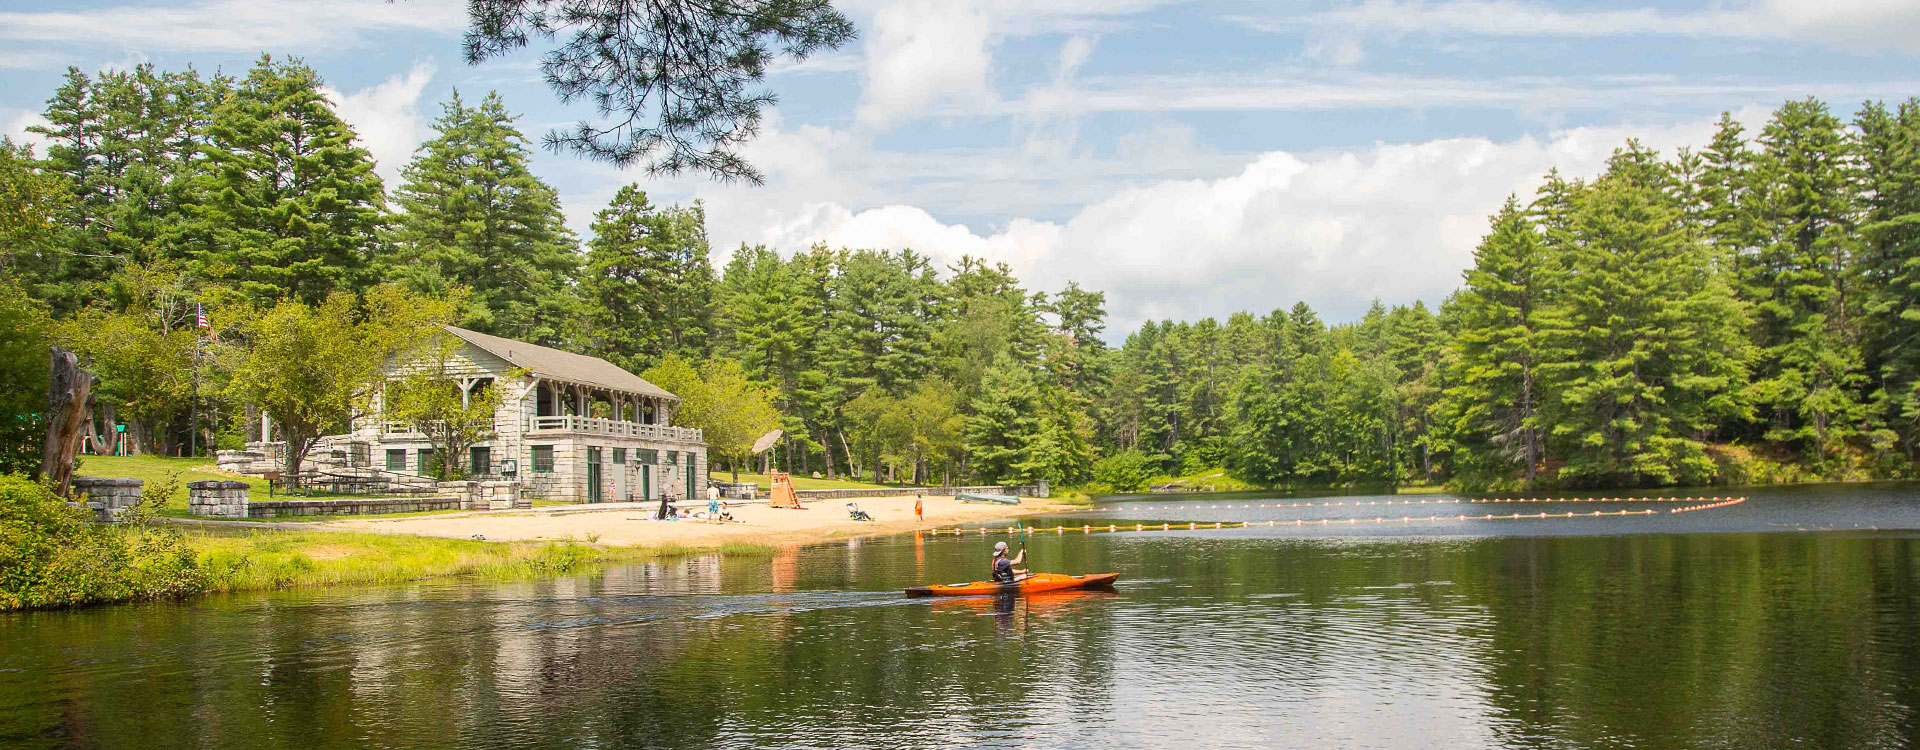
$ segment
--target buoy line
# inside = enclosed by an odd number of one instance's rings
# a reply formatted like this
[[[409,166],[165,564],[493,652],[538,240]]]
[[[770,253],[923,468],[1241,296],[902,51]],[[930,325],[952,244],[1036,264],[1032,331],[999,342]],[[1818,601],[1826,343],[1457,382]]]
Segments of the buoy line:
[[[1682,503],[1703,504],[1715,507],[1741,502],[1746,498],[1698,497],[1663,497],[1641,498],[1628,497],[1608,498],[1501,498],[1401,501],[1364,501],[1268,503],[1182,504],[1155,506],[1117,506],[1072,508],[1064,512],[1090,512],[1128,510],[1189,510],[1322,507],[1367,507],[1512,503],[1532,503],[1536,504],[1609,502],[1614,503]]]
[[[1661,511],[1654,509],[1623,509],[1618,511],[1514,513],[1510,514],[1404,516],[1400,517],[1294,519],[1290,520],[1192,522],[1183,523],[1166,522],[1158,523],[1061,525],[1050,527],[1015,527],[934,528],[923,532],[935,535],[1045,533],[1060,535],[1069,532],[1087,533],[1192,530],[1261,527],[1355,526],[1369,524],[1485,520],[1529,520],[1621,517],[1662,515]],[[1667,515],[1724,507],[1744,502],[1746,497],[1738,497],[1710,503],[1667,509]]]

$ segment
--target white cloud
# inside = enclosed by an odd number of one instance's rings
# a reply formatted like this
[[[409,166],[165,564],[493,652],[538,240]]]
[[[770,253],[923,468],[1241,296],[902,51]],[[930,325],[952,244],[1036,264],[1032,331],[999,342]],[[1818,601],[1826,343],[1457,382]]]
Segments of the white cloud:
[[[1170,0],[1067,0],[1037,4],[1022,0],[891,0],[880,4],[855,2],[841,4],[856,16],[868,16],[867,22],[858,24],[863,31],[867,78],[857,116],[863,126],[880,128],[928,115],[973,112],[999,107],[993,84],[993,52],[1006,37],[1058,34],[1074,35],[1061,61],[1070,75],[1092,50],[1089,34],[1120,29],[1117,19],[1167,4]],[[1078,61],[1069,57],[1077,51],[1082,56]]]
[[[910,119],[936,105],[954,103],[966,106],[989,104],[994,98],[989,78],[995,33],[993,20],[984,7],[948,0],[912,0],[882,7],[874,16],[871,38],[867,43],[867,86],[858,113],[861,123],[879,127]]]
[[[256,52],[262,50],[298,51],[360,43],[370,33],[399,31],[457,33],[466,27],[465,3],[458,0],[331,0],[322,3],[303,0],[202,0],[179,5],[156,7],[144,3],[94,9],[33,12],[0,12],[0,39],[92,45],[106,45],[151,50],[199,50]]]
[[[17,144],[33,145],[36,155],[44,156],[46,152],[47,140],[41,135],[27,131],[29,126],[49,126],[50,122],[40,114],[28,111],[20,111],[6,120],[5,130],[0,132]]]
[[[436,73],[436,66],[429,62],[415,63],[407,74],[392,76],[381,83],[352,93],[343,93],[330,87],[321,90],[335,105],[343,119],[353,126],[362,144],[374,155],[377,171],[390,188],[398,186],[401,169],[427,134],[427,126],[420,112],[420,100],[426,85]]]
[[[1596,174],[1612,151],[1633,136],[1669,155],[1677,146],[1703,144],[1712,134],[1710,121],[1663,127],[1584,127],[1502,142],[1467,137],[1316,153],[1269,152],[1253,157],[1232,174],[1211,179],[1165,180],[1118,189],[1086,203],[1060,222],[1017,217],[987,233],[942,220],[920,206],[877,197],[857,185],[831,186],[805,193],[772,186],[776,192],[745,212],[728,197],[707,201],[717,248],[729,248],[732,238],[795,251],[817,242],[849,247],[915,248],[946,264],[966,253],[1008,262],[1033,289],[1053,290],[1071,280],[1108,293],[1113,330],[1124,332],[1151,318],[1221,316],[1237,310],[1267,311],[1303,300],[1337,320],[1354,317],[1375,297],[1397,304],[1423,299],[1436,304],[1456,287],[1491,214],[1511,192],[1527,197],[1550,167],[1576,177]],[[1757,125],[1765,110],[1747,109],[1739,117]]]
[[[1306,16],[1235,18],[1249,27],[1275,32],[1312,31],[1311,45],[1349,45],[1358,56],[1358,42],[1343,34],[1354,29],[1399,34],[1420,33],[1458,33],[1508,37],[1599,37],[1647,35],[1748,39],[1801,39],[1832,43],[1864,44],[1920,52],[1920,4],[1906,0],[1775,0],[1714,6],[1702,11],[1674,12],[1651,7],[1613,7],[1597,10],[1560,10],[1541,3],[1516,0],[1369,0]]]

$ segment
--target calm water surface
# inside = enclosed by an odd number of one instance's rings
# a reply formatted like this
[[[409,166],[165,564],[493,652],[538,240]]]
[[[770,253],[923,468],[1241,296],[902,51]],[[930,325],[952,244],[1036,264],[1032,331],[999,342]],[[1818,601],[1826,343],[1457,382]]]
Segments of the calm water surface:
[[[901,587],[983,577],[990,537],[887,538],[786,550],[771,559],[698,557],[531,584],[458,584],[215,597],[183,602],[0,616],[0,745],[107,747],[1030,747],[1906,747],[1920,734],[1920,487],[1882,485],[1750,491],[1749,503],[1700,513],[1619,519],[1399,522],[1400,517],[1486,511],[1459,505],[1262,508],[1259,495],[1127,499],[1071,516],[1071,523],[1393,518],[1368,525],[1033,537],[1028,546],[1039,570],[1121,572],[1119,592],[976,601],[904,600]],[[1313,502],[1419,501],[1402,498],[1311,498]],[[1595,502],[1580,511],[1639,506]]]

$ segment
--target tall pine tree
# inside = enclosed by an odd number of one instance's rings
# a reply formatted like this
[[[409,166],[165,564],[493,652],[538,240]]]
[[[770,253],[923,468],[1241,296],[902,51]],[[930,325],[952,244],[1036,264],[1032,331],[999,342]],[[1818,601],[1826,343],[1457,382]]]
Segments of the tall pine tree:
[[[573,280],[580,266],[574,237],[565,226],[556,191],[530,172],[528,145],[498,95],[492,92],[476,107],[467,107],[456,91],[433,126],[437,135],[420,146],[402,172],[404,183],[393,195],[400,212],[389,235],[393,246],[389,274],[417,289],[438,293],[457,286],[471,290],[461,324],[485,332],[545,344],[558,344],[573,315]]]
[[[317,305],[335,291],[363,289],[369,285],[378,229],[385,220],[385,195],[372,158],[321,91],[322,82],[313,70],[296,59],[278,61],[264,55],[215,109],[207,126],[208,142],[194,182],[195,200],[188,203],[189,224],[181,230],[192,269],[205,277],[228,280],[243,293],[258,300],[290,298]]]
[[[656,207],[635,184],[621,188],[609,206],[596,214],[581,289],[586,304],[586,349],[638,371],[670,352],[696,361],[709,355],[714,283],[702,205]]]

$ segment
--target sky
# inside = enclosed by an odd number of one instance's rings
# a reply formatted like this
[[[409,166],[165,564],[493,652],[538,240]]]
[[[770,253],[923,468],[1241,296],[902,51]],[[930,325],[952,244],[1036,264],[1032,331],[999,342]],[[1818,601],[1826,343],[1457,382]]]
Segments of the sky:
[[[847,248],[911,248],[948,264],[966,253],[1009,264],[1032,291],[1055,291],[1071,281],[1106,293],[1111,338],[1146,321],[1267,312],[1304,300],[1331,321],[1355,320],[1373,302],[1436,305],[1457,287],[1490,216],[1509,195],[1529,196],[1549,170],[1589,177],[1631,136],[1665,153],[1706,142],[1721,111],[1757,130],[1782,101],[1817,95],[1847,118],[1866,100],[1900,101],[1920,93],[1920,3],[1909,0],[1765,0],[1659,4],[1501,0],[1364,0],[1360,2],[1177,2],[1154,0],[839,0],[861,37],[842,49],[778,67],[765,83],[780,99],[745,156],[768,176],[765,186],[724,185],[697,175],[664,179],[535,148],[534,171],[559,191],[570,226],[585,239],[593,216],[624,185],[638,182],[655,202],[704,202],[717,266],[744,242],[795,252],[818,242]],[[560,104],[540,79],[536,49],[469,66],[459,55],[465,5],[461,0],[0,0],[0,133],[22,140],[69,65],[89,71],[140,64],[242,74],[262,52],[300,57],[317,70],[391,186],[443,103],[457,88],[469,101],[498,90],[531,140],[590,113]]]

